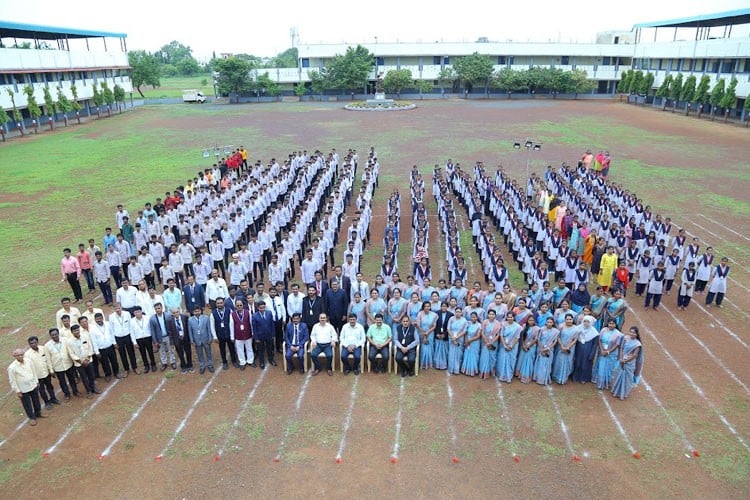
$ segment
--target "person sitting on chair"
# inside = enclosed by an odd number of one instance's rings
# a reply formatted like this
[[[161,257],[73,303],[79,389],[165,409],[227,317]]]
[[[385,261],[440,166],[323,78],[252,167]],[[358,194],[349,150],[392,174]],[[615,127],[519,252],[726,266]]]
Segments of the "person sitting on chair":
[[[419,341],[419,337],[416,333],[416,330],[408,315],[402,318],[400,325],[394,325],[394,329],[393,336],[395,348],[395,359],[402,377],[408,375],[413,376],[415,367],[417,348]]]
[[[287,374],[291,374],[294,368],[293,361],[294,357],[297,357],[299,366],[299,372],[305,374],[304,365],[304,355],[305,357],[304,347],[310,336],[306,324],[301,322],[301,313],[296,312],[292,315],[291,322],[287,324],[284,332],[285,352],[285,356],[287,363]]]
[[[356,314],[349,314],[347,323],[342,326],[340,333],[340,341],[342,346],[341,355],[341,361],[345,375],[353,371],[357,376],[360,372],[359,368],[362,351],[366,338],[364,327],[358,323]],[[348,361],[350,353],[353,357],[353,362]]]
[[[391,329],[383,323],[383,315],[379,313],[374,316],[375,323],[369,326],[367,333],[367,337],[370,343],[369,356],[370,363],[373,368],[374,373],[386,373],[386,368],[388,365],[389,351],[389,347],[391,340]],[[381,354],[381,360],[377,359],[377,354]]]

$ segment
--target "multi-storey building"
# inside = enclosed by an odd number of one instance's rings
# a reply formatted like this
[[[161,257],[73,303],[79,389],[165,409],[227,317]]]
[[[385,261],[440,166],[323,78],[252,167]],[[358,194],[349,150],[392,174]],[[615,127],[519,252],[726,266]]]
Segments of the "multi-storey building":
[[[44,103],[44,88],[47,87],[56,101],[59,87],[68,99],[73,100],[71,86],[75,86],[84,115],[91,104],[94,85],[99,85],[103,80],[112,89],[118,84],[128,95],[132,90],[127,53],[126,34],[32,25],[0,21],[0,106],[9,111],[13,104],[7,90],[13,91],[16,108],[28,119],[27,98],[23,88],[30,85],[34,90],[34,97],[41,107]]]

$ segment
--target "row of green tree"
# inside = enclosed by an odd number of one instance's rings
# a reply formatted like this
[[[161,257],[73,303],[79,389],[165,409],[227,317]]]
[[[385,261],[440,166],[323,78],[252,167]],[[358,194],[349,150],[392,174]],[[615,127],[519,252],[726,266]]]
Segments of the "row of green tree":
[[[707,75],[702,75],[699,81],[695,75],[689,75],[686,79],[681,72],[676,75],[668,74],[655,92],[654,96],[662,99],[662,111],[670,105],[673,113],[679,102],[683,103],[683,110],[685,115],[689,115],[691,108],[697,105],[700,118],[706,105],[710,105],[710,116],[713,120],[718,110],[724,110],[724,121],[728,119],[731,110],[735,108],[737,101],[736,88],[739,81],[733,77],[727,86],[724,78],[719,78],[711,89],[711,78]],[[649,95],[652,90],[654,82],[654,74],[650,72],[645,73],[640,70],[629,70],[624,72],[617,88],[618,93],[631,95],[635,94],[645,97]],[[747,113],[750,109],[750,98],[746,98],[744,104],[744,109]]]
[[[545,90],[555,95],[559,93],[577,94],[592,91],[596,85],[583,70],[564,71],[558,68],[533,67],[527,70],[515,70],[507,67],[496,71],[493,58],[476,53],[456,59],[452,67],[445,67],[437,77],[442,91],[457,87],[469,92],[476,88],[483,88],[486,92],[492,87],[510,92],[536,92]],[[366,89],[370,75],[375,65],[375,56],[367,49],[359,45],[355,47],[348,47],[344,54],[338,54],[328,60],[324,68],[310,71],[310,91],[321,96],[325,90],[340,90],[344,92],[359,93]],[[214,61],[214,68],[219,74],[217,82],[220,93],[236,96],[249,92],[257,94],[261,88],[267,90],[266,95],[274,95],[279,90],[266,73],[255,78],[251,75],[256,68],[251,61],[237,57]],[[383,78],[384,91],[399,95],[404,89],[412,88],[420,92],[428,92],[433,88],[430,81],[414,80],[410,69],[389,70]],[[304,85],[298,85],[295,91],[300,97],[309,91]]]
[[[45,86],[43,90],[44,98],[43,109],[37,101],[34,92],[34,88],[30,85],[23,87],[23,92],[26,96],[28,113],[34,124],[35,133],[41,125],[39,118],[43,115],[47,116],[50,129],[52,129],[59,113],[61,113],[66,127],[68,123],[68,114],[74,111],[81,111],[81,105],[78,101],[78,91],[76,85],[71,85],[72,100],[67,97],[60,86],[58,86],[56,96],[52,95],[49,87]],[[94,84],[92,100],[96,108],[96,112],[100,116],[102,106],[107,105],[107,112],[111,113],[112,105],[116,103],[120,112],[125,101],[126,94],[123,88],[116,84],[111,89],[106,82],[102,81],[99,88]],[[15,99],[16,93],[11,89],[5,89],[12,103],[11,117],[4,109],[0,108],[0,133],[5,141],[5,124],[14,121],[22,136],[24,135],[23,116],[16,104]],[[77,120],[80,122],[80,115]]]
[[[132,51],[128,53],[129,63],[132,69],[131,77],[134,85],[143,98],[141,87],[145,85],[155,88],[160,86],[162,77],[191,76],[203,74],[207,75],[214,71],[218,71],[218,67],[225,59],[216,57],[215,52],[210,62],[203,64],[199,63],[193,55],[191,48],[177,41],[172,41],[153,53],[143,50]],[[272,58],[265,59],[247,54],[238,54],[232,57],[249,64],[250,69],[297,67],[298,49],[290,48]]]

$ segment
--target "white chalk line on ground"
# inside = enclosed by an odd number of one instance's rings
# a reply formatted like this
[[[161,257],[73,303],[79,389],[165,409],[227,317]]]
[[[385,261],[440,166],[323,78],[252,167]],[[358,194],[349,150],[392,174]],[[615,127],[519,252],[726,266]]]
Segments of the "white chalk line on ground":
[[[227,432],[225,439],[219,450],[215,456],[215,460],[221,457],[225,451],[230,439],[232,435],[239,425],[241,417],[246,410],[250,403],[254,398],[258,388],[268,372],[268,370],[262,370],[260,375],[236,416],[231,428]]]
[[[27,322],[16,328],[10,332],[10,335],[14,335],[18,333],[19,332],[31,322],[29,321],[27,321]]]
[[[712,219],[700,213],[697,213],[696,215],[705,219],[717,225],[718,225],[724,229],[750,242],[750,238],[736,231],[727,226],[721,225]]]
[[[351,427],[353,411],[357,396],[357,392],[358,382],[360,377],[355,377],[349,398],[349,405],[346,416],[343,423],[342,433],[342,437],[340,441],[338,451],[335,459],[337,463],[341,462],[343,458],[343,453],[346,446],[346,439],[348,431]]]
[[[575,453],[569,433],[568,428],[564,420],[559,406],[555,398],[553,390],[550,385],[545,385],[546,389],[555,411],[558,417],[559,424],[564,437],[565,442],[569,452],[574,458],[578,458]]]
[[[631,454],[636,455],[636,450],[630,440],[620,421],[617,417],[613,411],[611,406],[609,402],[602,391],[597,391],[609,414],[611,418],[618,430],[623,440],[627,446]]]
[[[750,389],[730,370],[726,366],[721,359],[720,359],[698,338],[688,329],[682,321],[678,318],[667,308],[662,306],[662,307],[673,319],[708,355],[731,379],[744,389],[747,394],[750,395]],[[743,345],[747,346],[743,342]]]
[[[177,427],[166,445],[156,458],[158,460],[164,457],[166,453],[187,424],[187,422],[197,407],[204,397],[210,387],[216,379],[219,373],[218,369],[209,381],[203,388],[198,395],[182,420]]]
[[[497,395],[500,406],[501,416],[505,422],[508,430],[508,436],[513,459],[516,459],[517,455],[517,448],[516,441],[512,426],[508,407],[505,400],[501,382],[496,378],[497,390]]]
[[[741,343],[744,347],[748,348],[748,345],[736,334],[729,328],[724,325],[719,318],[714,315],[707,309],[702,306],[698,300],[693,301],[698,308],[705,313],[725,331],[736,340]],[[732,303],[729,304],[739,311],[746,317],[750,318],[750,316],[743,310],[738,307]],[[728,302],[725,298],[724,302]]]
[[[645,377],[641,377],[641,382],[649,395],[650,395],[656,405],[660,408],[670,424],[674,432],[679,435],[685,447],[689,452],[688,457],[694,456],[697,452],[688,439],[684,431],[676,422],[656,395],[656,394],[652,387],[646,381]]]
[[[446,369],[446,386],[448,398],[448,405],[449,427],[451,433],[452,453],[452,458],[455,464],[458,462],[457,455],[457,437],[455,421],[455,417],[453,409],[453,402],[454,396],[452,387],[450,381],[451,374]]]
[[[735,428],[719,410],[713,402],[707,397],[702,389],[698,386],[690,375],[684,370],[651,330],[647,326],[643,320],[636,315],[634,315],[636,319],[643,327],[643,329],[659,346],[666,356],[673,364],[688,382],[693,389],[706,403],[722,422],[724,425],[745,449],[750,452],[750,446],[739,433]]]
[[[399,458],[400,440],[400,436],[402,424],[402,415],[403,403],[405,388],[405,379],[401,378],[400,384],[399,401],[398,408],[395,420],[395,430],[394,443],[391,457],[391,461],[395,463]]]
[[[277,454],[273,460],[275,462],[280,461],[285,448],[286,443],[292,428],[292,424],[295,422],[300,410],[302,402],[306,393],[307,388],[311,379],[312,373],[310,370],[307,375],[300,389],[295,405],[295,409],[293,413],[287,421],[285,431],[279,444]]]
[[[153,398],[159,390],[163,387],[166,382],[167,378],[163,378],[160,382],[138,409],[134,412],[129,420],[109,445],[100,453],[99,458],[101,459],[109,455],[111,449],[115,446],[137,418],[146,406]]]
[[[707,228],[696,222],[690,219],[686,218],[685,219],[687,222],[699,228],[712,236],[721,242],[734,247],[739,247],[739,244],[737,242],[733,242],[713,232]],[[727,255],[728,260],[733,263],[740,264],[737,260]],[[705,244],[708,246],[714,246],[707,243]],[[692,236],[698,236],[696,235],[691,235]]]
[[[8,441],[21,429],[31,420],[26,416],[23,421],[19,423],[15,429],[4,438],[0,443],[0,448]],[[54,393],[55,398],[57,398],[57,395],[61,393],[61,389],[57,388]],[[5,397],[16,393],[12,390],[3,397]],[[44,404],[42,400],[39,404]],[[5,405],[5,402],[1,403]]]
[[[119,383],[121,379],[116,379],[101,395],[100,393],[97,398],[83,413],[70,424],[67,427],[63,433],[54,444],[45,451],[43,455],[47,456],[56,450],[56,449],[78,425],[100,402],[104,400],[110,391]]]

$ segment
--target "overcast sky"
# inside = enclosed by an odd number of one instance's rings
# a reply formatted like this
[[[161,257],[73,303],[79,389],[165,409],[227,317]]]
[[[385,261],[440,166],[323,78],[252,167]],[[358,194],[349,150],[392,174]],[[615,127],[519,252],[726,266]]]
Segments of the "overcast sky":
[[[680,18],[695,15],[721,12],[748,7],[748,0],[661,0],[629,0],[622,2],[594,0],[539,0],[532,2],[514,2],[511,10],[504,1],[486,0],[481,2],[377,0],[353,1],[317,0],[295,0],[243,2],[239,0],[212,0],[204,2],[165,0],[133,0],[115,1],[93,0],[0,0],[0,18],[6,21],[127,33],[127,48],[153,51],[172,40],[177,40],[191,47],[195,56],[201,60],[209,58],[213,52],[249,53],[260,56],[272,56],[292,46],[290,31],[296,28],[299,44],[338,43],[374,43],[397,42],[474,41],[480,36],[495,41],[532,41],[593,42],[595,33],[614,30],[630,30],[635,23]]]

